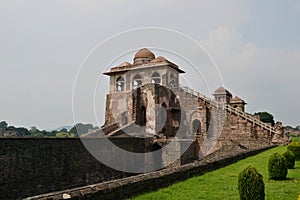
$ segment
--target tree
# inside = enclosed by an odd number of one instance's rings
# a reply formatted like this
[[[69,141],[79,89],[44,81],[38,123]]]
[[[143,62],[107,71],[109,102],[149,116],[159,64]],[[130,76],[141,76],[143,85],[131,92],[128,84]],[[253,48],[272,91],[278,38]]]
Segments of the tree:
[[[69,131],[65,128],[64,128],[59,131],[61,132],[67,132]]]
[[[5,121],[1,121],[0,124],[0,128],[6,129],[8,127],[8,123]]]
[[[48,137],[49,136],[56,136],[56,133],[59,131],[53,130],[49,133]]]
[[[74,136],[79,136],[84,134],[89,132],[87,131],[91,129],[95,129],[98,127],[93,127],[93,125],[91,124],[86,124],[78,123],[70,129],[70,133],[76,135]]]
[[[29,131],[30,131],[31,135],[36,135],[39,131],[36,126],[32,126]]]
[[[300,130],[300,125],[299,125],[295,127],[295,130]]]
[[[29,136],[32,134],[28,131],[29,130],[23,127],[18,127],[20,128],[15,128],[15,129],[18,134],[18,135],[23,136]]]
[[[260,116],[260,120],[265,123],[271,123],[273,127],[275,123],[274,118],[275,117],[271,114],[267,112],[258,112],[253,115],[258,115]]]
[[[77,133],[76,125],[74,126],[70,129],[70,133],[76,136],[78,136],[78,131]]]
[[[58,132],[57,134],[56,132],[56,137],[69,137],[69,133],[65,132]]]

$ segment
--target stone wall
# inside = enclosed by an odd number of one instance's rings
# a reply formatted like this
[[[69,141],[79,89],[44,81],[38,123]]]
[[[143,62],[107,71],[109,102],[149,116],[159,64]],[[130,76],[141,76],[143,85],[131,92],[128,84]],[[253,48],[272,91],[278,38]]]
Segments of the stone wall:
[[[234,144],[238,145],[242,148],[247,149],[252,149],[265,147],[271,145],[271,142],[272,136],[269,131],[260,126],[256,124],[254,124],[247,120],[233,113],[227,112],[221,136],[220,135],[219,141],[223,147],[224,146]]]
[[[139,194],[156,190],[163,187],[166,187],[176,182],[187,179],[196,175],[200,175],[205,173],[228,165],[250,156],[254,155],[269,148],[269,147],[264,148],[248,151],[241,151],[243,152],[232,151],[230,154],[228,150],[221,150],[197,162],[177,167],[162,170],[145,174],[130,177],[103,183],[67,190],[46,194],[35,196],[26,199],[28,200],[43,199],[54,200],[63,199],[63,195],[71,197],[73,199],[126,199]]]
[[[120,168],[129,169],[137,168],[141,170],[151,171],[165,167],[169,167],[178,166],[193,161],[197,156],[196,143],[191,144],[190,140],[176,141],[169,148],[167,153],[160,148],[169,141],[163,140],[161,146],[153,142],[153,138],[121,138],[115,137],[108,139],[115,145],[129,152],[141,153],[154,151],[158,150],[156,154],[152,154],[135,158],[128,156],[120,156],[111,143],[107,143],[103,138],[71,138],[0,138],[0,199],[16,199],[34,195],[88,185],[135,175],[134,173],[126,173],[111,168],[103,164],[90,154],[91,152],[98,157],[109,156],[110,160]],[[173,156],[178,156],[177,160],[172,161]],[[84,144],[88,146],[89,152],[84,145]]]
[[[125,173],[112,169],[101,163],[90,154],[85,148],[79,138],[0,138],[0,199],[16,199],[37,194],[55,191],[97,183],[105,181],[129,176],[134,174]],[[112,142],[129,151],[137,152],[141,152],[145,151],[145,143],[144,139],[134,138],[112,138]],[[97,142],[101,145],[101,139],[85,139]],[[107,148],[103,146],[101,148]]]

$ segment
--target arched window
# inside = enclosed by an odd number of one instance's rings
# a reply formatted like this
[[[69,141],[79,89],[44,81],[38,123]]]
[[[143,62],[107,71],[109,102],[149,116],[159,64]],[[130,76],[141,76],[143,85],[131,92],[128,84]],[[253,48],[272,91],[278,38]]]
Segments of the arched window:
[[[172,86],[176,84],[175,74],[174,76],[173,72],[170,76],[170,85]]]
[[[138,74],[134,76],[132,84],[133,89],[135,89],[140,86],[142,85],[142,76],[141,76]]]
[[[151,77],[151,83],[160,84],[161,82],[161,78],[159,73],[155,72],[154,72]]]
[[[124,91],[125,82],[124,78],[120,76],[117,80],[116,83],[116,87],[117,91]]]

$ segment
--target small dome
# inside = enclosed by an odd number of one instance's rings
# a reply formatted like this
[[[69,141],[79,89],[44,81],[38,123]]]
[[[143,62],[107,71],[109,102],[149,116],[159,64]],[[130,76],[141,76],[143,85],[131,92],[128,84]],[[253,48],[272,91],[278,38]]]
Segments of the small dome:
[[[246,104],[244,100],[243,100],[237,96],[236,96],[229,101],[232,103],[241,103]]]
[[[116,67],[122,67],[131,66],[131,63],[127,62],[124,62],[120,64]]]
[[[160,56],[150,61],[151,63],[155,63],[169,61],[167,59],[162,56]]]
[[[142,48],[144,49],[140,49],[135,55],[134,60],[140,58],[147,58],[153,60],[151,59],[155,59],[155,55],[149,50],[146,48]]]
[[[124,62],[115,67],[113,67],[109,70],[114,71],[125,69],[130,67],[131,65],[132,67],[132,64],[128,62]]]
[[[220,87],[216,89],[215,92],[216,94],[221,93],[225,93],[226,91],[224,87]]]
[[[236,95],[233,99],[232,97],[232,101],[244,101],[242,99],[237,96]]]
[[[215,90],[215,94],[225,94],[231,96],[233,95],[227,90],[223,87],[219,87],[219,88]]]

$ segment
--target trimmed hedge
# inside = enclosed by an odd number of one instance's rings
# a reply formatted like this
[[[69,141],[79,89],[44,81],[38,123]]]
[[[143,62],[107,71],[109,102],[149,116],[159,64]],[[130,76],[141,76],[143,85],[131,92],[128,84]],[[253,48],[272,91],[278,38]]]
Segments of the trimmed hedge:
[[[253,167],[252,166],[248,166],[248,167],[239,173],[238,180],[238,187],[240,198],[242,200],[265,200],[264,184],[262,175]]]
[[[269,178],[272,179],[277,180],[281,180],[285,179],[288,171],[286,158],[280,154],[279,153],[275,153],[270,156],[268,164]]]
[[[300,160],[300,142],[293,142],[289,144],[287,148],[289,150],[293,152],[295,156],[296,161],[297,160]]]
[[[293,152],[289,150],[288,150],[282,154],[286,159],[287,163],[287,168],[289,169],[293,169],[295,164],[295,156]]]

